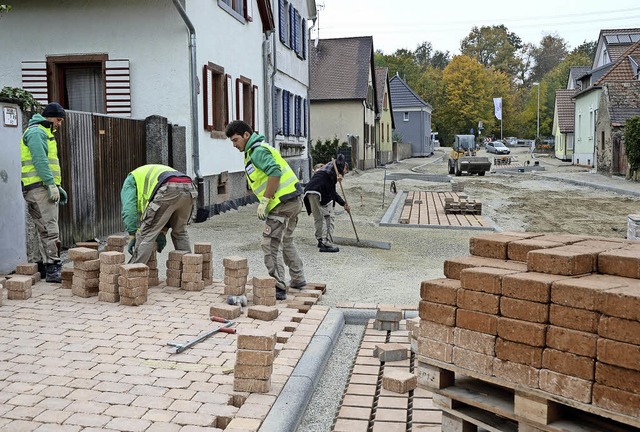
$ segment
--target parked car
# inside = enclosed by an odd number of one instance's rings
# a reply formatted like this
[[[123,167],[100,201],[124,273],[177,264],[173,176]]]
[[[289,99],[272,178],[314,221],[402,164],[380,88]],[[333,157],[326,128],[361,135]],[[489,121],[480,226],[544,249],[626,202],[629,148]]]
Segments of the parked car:
[[[503,140],[503,142],[506,144],[510,146],[516,146],[518,143],[518,139],[515,137],[508,137]]]
[[[499,141],[494,141],[486,144],[486,150],[488,153],[503,154],[510,154],[510,150],[503,143]]]

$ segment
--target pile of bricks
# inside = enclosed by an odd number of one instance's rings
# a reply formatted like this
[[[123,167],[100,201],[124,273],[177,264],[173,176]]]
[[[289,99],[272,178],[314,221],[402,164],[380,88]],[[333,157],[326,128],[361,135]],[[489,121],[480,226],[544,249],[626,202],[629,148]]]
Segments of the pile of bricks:
[[[99,278],[100,262],[97,248],[76,247],[68,250],[69,259],[73,262],[72,291],[73,295],[86,298],[98,295],[99,289]]]
[[[149,269],[148,285],[150,287],[159,285],[160,281],[159,280],[159,272],[157,262],[157,245],[154,244],[153,250],[151,255],[146,265]]]
[[[252,283],[253,291],[253,305],[270,306],[276,306],[276,280],[272,277],[253,277]]]
[[[123,253],[125,252],[125,248],[128,244],[130,238],[126,235],[112,235],[107,238],[107,242],[105,246],[104,251],[109,252],[118,252]]]
[[[17,264],[15,274],[29,276],[32,278],[34,284],[41,280],[41,275],[38,269],[38,263],[23,263],[18,265]]]
[[[188,291],[202,291],[205,285],[204,284],[202,272],[203,266],[203,256],[200,254],[195,254],[187,253],[182,256],[182,268],[181,289]]]
[[[398,331],[400,327],[400,322],[403,318],[403,313],[401,308],[399,308],[388,306],[380,306],[376,312],[376,318],[373,324],[374,329],[382,331]]]
[[[61,273],[61,288],[66,289],[72,289],[73,277],[74,272],[72,267],[63,267]]]
[[[445,201],[444,206],[445,214],[474,214],[478,215],[482,214],[482,203],[475,200],[470,200],[464,196],[460,195],[457,200],[452,197],[445,197]]]
[[[224,294],[236,296],[245,295],[247,279],[249,271],[248,266],[247,259],[239,256],[231,256],[223,258],[224,276]]]
[[[273,365],[275,354],[276,338],[275,334],[268,334],[259,330],[247,330],[237,336],[237,343],[236,361],[234,369],[234,390],[241,392],[266,393],[270,390]]]
[[[464,192],[464,183],[456,182],[452,182],[451,184],[451,188],[452,192],[455,192],[460,193]]]
[[[113,251],[101,252],[99,256],[100,264],[99,287],[98,300],[101,301],[116,303],[120,301],[118,281],[120,274],[120,267],[125,261],[125,257],[124,253]]]
[[[76,242],[75,247],[78,248],[86,248],[93,249],[97,251],[99,250],[99,243],[95,241],[91,241],[87,242]]]
[[[166,262],[167,273],[166,284],[167,286],[176,287],[180,288],[182,280],[182,267],[183,269],[182,256],[189,252],[185,251],[172,251],[168,253],[168,258]]]
[[[629,416],[640,416],[640,395],[637,391],[640,379],[640,242],[626,240],[567,235],[544,235],[532,233],[507,232],[473,237],[470,242],[470,256],[445,261],[444,270],[446,278],[426,281],[421,284],[420,325],[412,329],[417,336],[418,373],[430,364],[449,364],[506,383],[514,384]]]
[[[144,264],[124,264],[119,267],[118,287],[120,298],[120,304],[131,306],[139,306],[147,302],[149,268]]]
[[[4,285],[7,290],[7,300],[26,300],[32,297],[32,290],[33,280],[31,276],[25,275],[16,275],[9,278],[4,284]]]
[[[205,286],[210,286],[213,282],[213,268],[212,247],[211,243],[204,242],[194,243],[194,253],[202,255],[202,277]]]

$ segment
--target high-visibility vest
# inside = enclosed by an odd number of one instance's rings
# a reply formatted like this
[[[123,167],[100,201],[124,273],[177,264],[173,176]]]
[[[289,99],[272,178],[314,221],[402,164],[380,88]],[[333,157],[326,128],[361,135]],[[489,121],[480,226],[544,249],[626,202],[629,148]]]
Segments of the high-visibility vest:
[[[48,157],[48,164],[54,179],[55,185],[61,185],[61,172],[57,149],[57,143],[53,134],[50,129],[40,124],[29,126],[22,137],[20,143],[22,168],[21,169],[21,178],[23,186],[29,186],[38,183],[42,183],[43,179],[39,177],[35,167],[29,147],[24,143],[24,136],[31,127],[38,127],[44,131],[47,135]]]
[[[248,151],[245,152],[245,172],[249,185],[259,201],[263,198],[267,185],[268,175],[258,168],[254,166],[251,160],[251,154],[257,147],[261,146],[270,152],[281,169],[281,175],[279,184],[274,196],[269,202],[266,212],[269,212],[281,202],[300,194],[296,186],[299,181],[295,174],[289,165],[275,149],[262,141],[253,144]]]
[[[142,214],[153,197],[161,174],[169,171],[176,172],[176,170],[168,166],[156,164],[149,164],[137,168],[131,172],[135,180],[137,192],[137,211]]]

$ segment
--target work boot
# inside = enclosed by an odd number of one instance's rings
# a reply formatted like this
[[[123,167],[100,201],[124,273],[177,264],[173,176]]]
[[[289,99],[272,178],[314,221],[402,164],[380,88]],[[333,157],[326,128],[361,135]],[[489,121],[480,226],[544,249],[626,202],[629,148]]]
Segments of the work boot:
[[[279,300],[286,300],[287,297],[286,290],[280,289],[281,288],[276,288],[276,299]]]
[[[45,264],[41,261],[39,261],[37,262],[38,270],[39,274],[40,272],[41,279],[45,279],[46,277],[46,268]]]
[[[327,245],[326,243],[322,243],[319,247],[319,251],[322,252],[339,252],[339,248],[335,246]]]
[[[317,242],[318,240],[317,246],[318,248],[322,247],[323,243],[322,239],[318,239]]]
[[[61,270],[62,266],[61,263],[54,263],[52,264],[47,264],[46,267],[46,279],[45,277],[46,282],[55,283],[61,283]]]
[[[298,282],[290,281],[289,286],[292,288],[297,289],[301,289],[306,286],[306,280],[301,280],[303,281],[296,281]]]

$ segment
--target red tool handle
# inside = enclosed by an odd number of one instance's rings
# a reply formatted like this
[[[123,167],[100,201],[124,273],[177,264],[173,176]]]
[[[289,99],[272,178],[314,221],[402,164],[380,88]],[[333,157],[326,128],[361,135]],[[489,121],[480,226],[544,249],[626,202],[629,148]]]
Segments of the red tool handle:
[[[236,328],[228,327],[223,327],[218,330],[221,332],[232,334],[235,334],[236,332]]]
[[[230,322],[230,320],[217,316],[211,316],[210,319],[215,322],[226,323]]]

